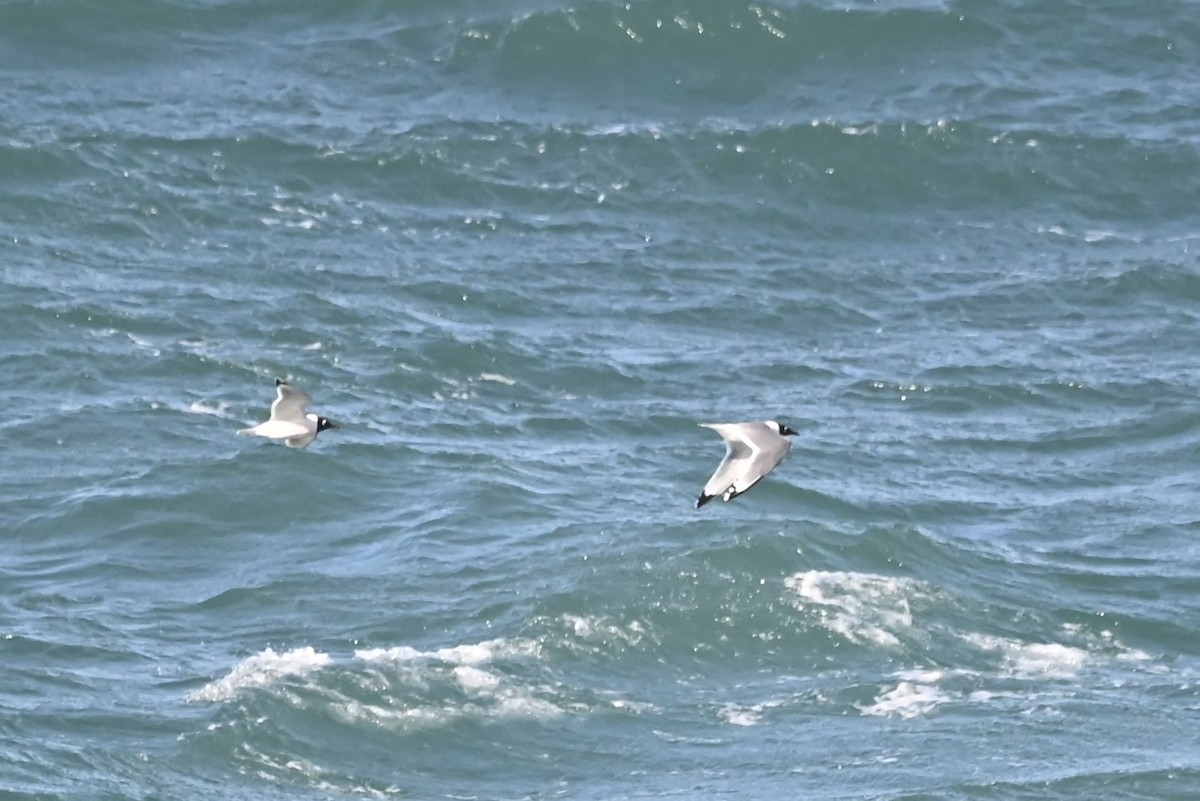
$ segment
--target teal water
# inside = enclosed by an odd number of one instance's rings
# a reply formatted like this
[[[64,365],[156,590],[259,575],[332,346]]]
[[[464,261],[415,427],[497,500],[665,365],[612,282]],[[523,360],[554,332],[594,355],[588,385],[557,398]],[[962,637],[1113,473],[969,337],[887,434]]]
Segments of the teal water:
[[[0,4],[0,706],[0,797],[16,799],[325,798],[1194,799],[1200,791],[1200,581],[1198,313],[1200,20],[1192,3],[906,2],[370,2],[8,0]],[[699,422],[778,418],[801,432],[781,467],[744,498],[692,508],[723,447]],[[302,452],[233,434],[265,416],[276,376],[290,379],[342,426]]]

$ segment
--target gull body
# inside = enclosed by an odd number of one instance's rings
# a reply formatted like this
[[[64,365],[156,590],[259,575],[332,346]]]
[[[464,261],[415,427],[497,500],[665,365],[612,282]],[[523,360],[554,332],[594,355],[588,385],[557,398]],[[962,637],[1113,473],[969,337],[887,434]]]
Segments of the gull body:
[[[271,406],[270,419],[256,426],[240,430],[236,433],[243,435],[253,435],[276,440],[283,440],[288,447],[297,448],[305,448],[314,441],[318,433],[325,430],[340,427],[327,418],[306,412],[311,400],[309,396],[280,379],[276,379],[277,396]]]
[[[704,487],[696,502],[697,509],[719,494],[727,502],[747,491],[770,472],[784,458],[792,443],[787,437],[797,433],[785,425],[772,420],[759,422],[700,424],[717,432],[725,442],[726,450],[724,457]]]

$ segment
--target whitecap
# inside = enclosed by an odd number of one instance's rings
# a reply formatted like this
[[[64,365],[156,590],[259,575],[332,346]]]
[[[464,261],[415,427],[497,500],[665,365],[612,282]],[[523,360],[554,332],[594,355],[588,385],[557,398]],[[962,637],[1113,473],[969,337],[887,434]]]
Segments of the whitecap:
[[[583,616],[564,614],[558,619],[568,627],[576,639],[588,642],[595,642],[601,644],[612,644],[635,645],[647,637],[646,627],[638,620],[623,624],[602,616]]]
[[[187,413],[214,416],[222,418],[228,418],[228,405],[224,403],[219,403],[215,406],[211,406],[199,401],[190,404],[187,408]]]
[[[480,665],[499,659],[513,657],[537,657],[540,653],[540,645],[532,640],[516,640],[494,639],[471,644],[467,644],[428,651],[423,651],[407,646],[399,646],[383,649],[360,649],[355,651],[355,656],[362,660],[372,662],[409,662],[419,660],[435,660],[456,665]]]
[[[469,644],[440,649],[432,653],[436,658],[457,665],[472,665],[485,664],[492,661],[495,657],[499,647],[503,647],[503,641],[489,641],[475,644]]]
[[[1006,654],[1006,658],[1013,672],[1019,676],[1029,678],[1075,678],[1089,659],[1089,654],[1084,650],[1054,643],[1023,645],[1010,654]]]
[[[501,682],[500,677],[487,671],[468,665],[461,665],[454,668],[453,673],[455,679],[464,690],[480,693],[496,691]]]
[[[148,340],[127,332],[126,337],[136,346],[143,349],[152,351],[156,356],[160,353],[159,349],[155,347],[153,343]]]
[[[940,705],[952,700],[951,696],[934,685],[907,681],[902,681],[893,688],[879,694],[872,704],[858,707],[862,714],[872,716],[898,716],[905,719],[910,719],[928,714]]]
[[[188,694],[187,701],[223,702],[231,699],[244,690],[269,686],[284,677],[304,675],[330,663],[330,655],[317,651],[310,646],[279,653],[270,648],[241,661],[224,677]]]
[[[423,652],[409,646],[398,646],[390,648],[382,648],[360,649],[355,651],[355,656],[363,661],[374,662],[404,662],[413,660],[421,656]]]
[[[726,722],[732,725],[742,726],[747,727],[757,725],[762,715],[750,709],[729,704],[719,710],[718,715]]]
[[[421,693],[448,693],[442,700],[414,704],[399,697],[394,699],[394,706],[353,701],[337,704],[335,713],[348,721],[365,721],[373,725],[404,728],[414,725],[435,725],[466,717],[509,718],[513,717],[544,719],[562,714],[564,709],[542,696],[554,693],[551,689],[519,683],[499,671],[485,669],[485,665],[500,659],[525,656],[536,657],[541,653],[538,643],[528,640],[508,640],[499,639],[426,651],[406,646],[357,650],[355,657],[367,663],[393,665],[402,672],[404,683],[421,687]],[[470,696],[466,702],[449,691],[451,687]]]
[[[764,715],[768,710],[782,705],[781,701],[773,700],[751,705],[741,705],[733,703],[727,703],[720,708],[717,713],[722,720],[731,725],[746,727],[758,725]]]
[[[1086,650],[1056,643],[1028,643],[1013,639],[979,634],[967,634],[964,639],[982,650],[996,652],[1001,655],[1001,669],[1006,675],[1021,679],[1069,679],[1077,677],[1091,657]]]
[[[801,610],[814,612],[818,625],[855,643],[872,643],[883,646],[894,647],[900,644],[900,635],[914,626],[908,597],[919,591],[919,585],[913,580],[900,577],[844,572],[809,571],[791,576],[785,580],[785,586],[797,596],[795,603]]]

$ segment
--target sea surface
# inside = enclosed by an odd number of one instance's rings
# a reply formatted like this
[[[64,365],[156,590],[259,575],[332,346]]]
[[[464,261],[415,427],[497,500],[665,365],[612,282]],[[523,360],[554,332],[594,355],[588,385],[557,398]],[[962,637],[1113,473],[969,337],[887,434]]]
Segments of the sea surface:
[[[710,0],[0,0],[0,800],[614,799],[1163,800],[1200,798],[1200,5],[1182,0],[827,0],[733,3]],[[771,419],[798,429],[788,458],[748,495],[693,508],[724,447],[701,423]],[[278,377],[311,394],[314,410],[342,424],[302,451],[234,432],[265,419]]]

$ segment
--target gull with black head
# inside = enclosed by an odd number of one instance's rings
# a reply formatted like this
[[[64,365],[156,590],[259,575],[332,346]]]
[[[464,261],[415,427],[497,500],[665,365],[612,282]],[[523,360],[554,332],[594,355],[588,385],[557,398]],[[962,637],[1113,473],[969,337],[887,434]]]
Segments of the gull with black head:
[[[699,424],[717,432],[725,442],[727,452],[696,501],[697,509],[719,495],[727,502],[749,490],[779,464],[792,444],[787,437],[797,434],[794,430],[776,421],[717,424]]]
[[[311,444],[319,433],[328,429],[340,428],[340,426],[325,417],[306,412],[311,400],[308,395],[290,385],[281,379],[276,379],[277,396],[271,406],[270,419],[256,426],[239,430],[238,434],[253,435],[275,440],[283,440],[288,447],[297,448],[304,448]]]

